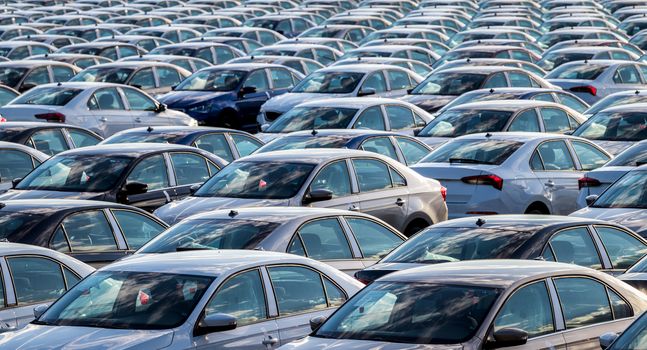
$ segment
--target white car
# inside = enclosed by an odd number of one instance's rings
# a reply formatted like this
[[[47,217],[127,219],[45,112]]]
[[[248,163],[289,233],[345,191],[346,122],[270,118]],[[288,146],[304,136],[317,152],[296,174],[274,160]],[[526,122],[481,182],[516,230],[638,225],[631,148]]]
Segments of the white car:
[[[104,137],[109,136],[117,132],[135,127],[146,126],[180,125],[197,126],[197,121],[184,113],[168,109],[162,104],[140,90],[126,85],[107,83],[68,82],[64,83],[47,84],[36,87],[15,99],[0,109],[0,114],[9,121],[38,121],[61,122],[86,128]]]

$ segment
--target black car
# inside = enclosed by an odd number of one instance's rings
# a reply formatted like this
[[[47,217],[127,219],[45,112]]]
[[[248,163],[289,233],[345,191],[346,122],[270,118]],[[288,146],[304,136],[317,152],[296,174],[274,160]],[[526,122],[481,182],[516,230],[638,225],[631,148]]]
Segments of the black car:
[[[0,124],[0,141],[12,142],[29,146],[51,156],[70,149],[92,146],[97,144],[102,141],[102,137],[91,131],[80,127],[64,124],[40,122],[5,122]]]
[[[47,160],[23,179],[14,179],[14,188],[0,196],[0,201],[12,199],[40,199],[47,198],[100,200],[128,204],[150,211],[174,200],[183,198],[189,195],[193,186],[201,184],[226,165],[226,161],[210,153],[197,148],[180,145],[146,143],[103,145],[82,148],[63,152]]]
[[[418,233],[386,256],[376,264],[355,274],[356,278],[367,283],[392,272],[430,264],[468,260],[493,259],[535,259],[571,263],[600,270],[614,274],[621,273],[647,254],[647,241],[625,227],[606,221],[560,216],[506,215],[494,215],[480,218],[472,217],[450,220],[433,225]]]
[[[68,254],[82,261],[96,266],[111,262],[133,252],[166,229],[168,225],[147,212],[137,208],[120,204],[96,201],[80,200],[40,199],[36,200],[8,200],[0,203],[0,236],[7,241],[44,247]]]
[[[159,127],[135,128],[125,130],[115,134],[103,141],[102,144],[135,143],[143,142],[150,143],[167,143],[184,145],[196,147],[209,152],[218,156],[229,162],[252,153],[262,146],[264,143],[252,135],[243,131],[223,128],[180,126],[163,126]]]

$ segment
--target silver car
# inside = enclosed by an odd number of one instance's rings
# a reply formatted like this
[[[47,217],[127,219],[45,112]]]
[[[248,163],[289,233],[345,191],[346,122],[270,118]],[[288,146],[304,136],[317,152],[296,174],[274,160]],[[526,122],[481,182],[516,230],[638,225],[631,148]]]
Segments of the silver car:
[[[309,318],[328,315],[363,286],[360,282],[325,264],[306,258],[281,253],[233,250],[219,250],[138,256],[114,263],[99,270],[85,279],[45,311],[39,308],[33,312],[40,317],[22,330],[0,337],[0,348],[7,349],[29,348],[36,349],[56,349],[73,348],[115,350],[155,350],[159,349],[178,350],[208,349],[267,350],[303,337],[310,332]]]
[[[109,83],[66,82],[62,83],[41,85],[20,96],[7,105],[0,108],[0,114],[10,121],[38,121],[63,122],[88,129],[105,138],[119,131],[139,126],[184,125],[197,126],[196,120],[179,111],[169,110],[165,106],[138,89],[124,85]]]
[[[447,208],[444,200],[445,190],[436,180],[424,178],[396,160],[371,152],[340,149],[309,149],[271,152],[247,156],[231,163],[210,179],[191,196],[180,201],[172,202],[158,209],[155,214],[165,222],[173,224],[191,215],[212,210],[239,207],[296,206],[311,206],[342,209],[367,213],[383,220],[408,236],[427,226],[447,219]]]
[[[473,350],[503,348],[515,350],[528,349],[598,349],[598,336],[609,331],[620,332],[647,308],[647,298],[644,294],[611,276],[594,270],[569,264],[521,260],[481,260],[447,263],[401,271],[383,277],[360,291],[327,320],[319,318],[310,321],[315,330],[310,336],[282,347],[281,350],[317,350],[340,349],[366,350],[377,349],[385,350],[406,349],[410,350],[457,349]]]
[[[49,158],[47,154],[41,152],[31,147],[11,142],[0,141],[0,193],[3,193],[13,187],[12,182],[15,179],[23,178],[36,167]]]
[[[0,268],[2,272],[0,287],[2,290],[0,308],[0,332],[15,330],[23,327],[33,320],[34,316],[33,308],[37,305],[50,303],[71,288],[83,278],[93,272],[94,268],[76,259],[61,253],[45,248],[24,244],[2,242],[0,246]]]
[[[583,113],[585,117],[589,118],[595,114],[605,109],[616,106],[621,105],[639,103],[647,103],[647,90],[629,90],[627,91],[618,92],[607,96],[597,102],[585,111]]]

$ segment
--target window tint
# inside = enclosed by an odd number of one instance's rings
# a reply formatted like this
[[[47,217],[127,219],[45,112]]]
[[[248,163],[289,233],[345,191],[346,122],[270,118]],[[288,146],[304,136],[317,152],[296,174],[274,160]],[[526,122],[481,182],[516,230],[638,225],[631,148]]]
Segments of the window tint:
[[[76,148],[92,146],[95,145],[101,141],[100,139],[95,136],[84,131],[73,129],[67,129],[68,132]]]
[[[62,225],[69,241],[73,252],[94,251],[108,251],[117,250],[117,247],[112,229],[103,211],[94,210],[70,215],[62,221]]]
[[[427,54],[427,53],[415,50],[414,50],[410,52],[411,56],[411,59],[425,63],[430,64],[431,64],[435,63],[435,59],[434,59]]]
[[[134,110],[153,111],[157,109],[157,104],[151,99],[139,91],[129,88],[124,88],[123,91],[129,104],[130,110]]]
[[[634,315],[633,311],[627,302],[623,299],[617,294],[608,288],[607,289],[612,309],[614,319],[620,319],[630,317]]]
[[[503,73],[496,73],[492,75],[491,75],[487,81],[483,86],[482,88],[489,88],[506,87],[509,85],[508,84],[505,77]]]
[[[545,282],[541,281],[523,287],[518,290],[506,301],[494,322],[494,331],[506,328],[517,328],[526,331],[531,338],[554,332],[553,311]],[[530,299],[533,302],[529,303]]]
[[[574,110],[581,113],[588,109],[588,106],[575,98],[566,94],[558,94],[559,98],[561,101],[561,103]]]
[[[253,72],[246,79],[243,87],[254,87],[258,93],[260,92],[269,90],[269,85],[265,71],[265,70],[261,69]]]
[[[56,299],[66,291],[65,283],[60,264],[48,259],[36,257],[11,257],[7,259],[14,285],[18,304],[30,304],[49,301]]]
[[[362,252],[364,258],[375,259],[381,258],[390,252],[394,248],[404,241],[397,235],[385,227],[373,221],[360,218],[345,218],[351,228]]]
[[[566,144],[562,141],[551,141],[541,144],[538,148],[543,164],[543,168],[546,170],[575,170],[574,164]]]
[[[66,285],[68,290],[78,283],[81,279],[74,273],[72,271],[68,269],[63,266],[63,271],[66,283]]]
[[[305,224],[299,229],[298,233],[305,248],[307,256],[315,260],[336,259],[351,259],[352,256],[346,236],[336,218],[329,218],[309,222]],[[297,253],[294,251],[289,251],[289,253]]]
[[[35,69],[31,71],[23,81],[23,85],[28,84],[33,84],[37,86],[39,85],[46,84],[50,82],[49,73],[47,67],[41,67]]]
[[[533,97],[532,100],[543,101],[552,102],[556,102],[552,94],[550,93],[541,93],[543,94],[538,94]]]
[[[413,128],[416,126],[413,116],[413,112],[408,108],[399,106],[385,105],[386,114],[390,124],[391,130],[399,130]]]
[[[169,181],[165,161],[162,155],[153,155],[139,162],[135,167],[127,178],[127,182],[140,182],[148,185],[148,191],[169,187]]]
[[[198,138],[195,142],[195,147],[207,151],[220,157],[224,159],[229,162],[233,161],[234,158],[228,143],[227,142],[224,134],[208,134]]]
[[[610,160],[610,158],[602,152],[596,148],[590,145],[580,141],[572,141],[572,145],[579,160],[583,170],[592,170],[602,166]]]
[[[250,137],[244,135],[238,134],[231,134],[231,136],[241,158],[242,157],[247,156],[255,151],[262,146],[262,143]]]
[[[545,108],[541,108],[541,117],[543,121],[545,130],[547,132],[563,132],[567,131],[571,129],[567,113],[560,109],[547,107]]]
[[[613,77],[614,82],[618,84],[641,84],[641,79],[637,70],[633,65],[626,65],[618,68],[615,73]]]
[[[66,141],[60,129],[50,129],[48,130],[43,130],[35,132],[31,137],[34,147],[38,150],[51,156],[59,153],[69,149]]]
[[[54,233],[54,234],[50,242],[50,248],[57,251],[62,252],[70,252],[70,248],[68,244],[67,238],[66,238],[62,228],[60,226]]]
[[[159,87],[164,87],[177,85],[183,79],[180,75],[177,70],[171,68],[165,67],[157,67],[156,70],[158,75],[159,83]]]
[[[133,211],[123,210],[111,210],[127,242],[129,249],[138,249],[160,233],[166,229],[164,227],[155,221],[148,218],[143,215]]]
[[[361,113],[354,125],[353,128],[358,129],[384,130],[385,130],[385,122],[383,117],[381,107],[377,106],[366,108],[362,113]]]
[[[396,160],[398,160],[395,148],[394,146],[388,137],[374,137],[369,139],[362,143],[361,148],[363,150],[372,152],[384,155]]]
[[[581,278],[561,278],[554,281],[566,323],[566,328],[571,329],[594,324],[610,321],[613,319],[605,286],[598,282],[591,279]]]
[[[534,132],[539,132],[540,129],[535,109],[529,109],[519,114],[512,122],[508,128],[508,131],[513,132],[513,131]]]
[[[509,72],[508,76],[510,80],[510,86],[515,87],[531,87],[534,85],[533,84],[529,76],[526,74],[518,72]]]
[[[65,82],[70,80],[75,74],[73,70],[71,68],[62,66],[52,66],[52,70],[55,82]]]
[[[353,163],[359,186],[360,192],[365,192],[384,189],[391,187],[389,172],[387,165],[377,160],[359,159],[354,159]]]
[[[367,89],[374,89],[376,93],[385,92],[387,89],[385,80],[384,75],[380,72],[375,72],[368,77],[365,81],[362,86],[361,91],[367,91]]]
[[[321,310],[327,308],[327,302],[320,274],[312,270],[301,267],[286,266],[284,267],[269,267],[268,269],[273,288],[274,288],[278,306],[279,315],[284,316],[292,314]]]
[[[346,162],[342,160],[343,161],[337,161],[328,165],[319,172],[313,181],[310,187],[310,191],[322,189],[331,191],[333,194],[333,198],[347,196],[351,194],[351,187],[348,168]]]
[[[337,307],[343,304],[347,299],[347,297],[345,293],[331,281],[327,277],[323,277],[326,294],[328,299],[328,304],[332,307]]]
[[[20,151],[3,149],[0,151],[2,155],[0,158],[0,181],[5,182],[10,181],[16,178],[21,178],[33,170],[33,165],[31,156],[28,154]]]
[[[107,88],[105,89],[101,89],[94,93],[95,102],[93,103],[89,102],[90,109],[113,110],[125,110],[121,97],[116,88]]]
[[[391,179],[394,187],[399,187],[406,186],[407,184],[405,179],[396,171],[393,168],[389,167],[389,171],[391,175]]]
[[[415,141],[402,137],[395,137],[396,141],[402,152],[404,156],[407,165],[411,165],[418,162],[427,155],[430,151],[426,147]]]
[[[195,154],[185,153],[171,153],[171,157],[177,185],[181,186],[182,185],[197,184],[202,183],[207,180],[210,176],[208,168],[207,161],[204,157]]]
[[[224,313],[237,317],[237,326],[239,327],[265,320],[267,316],[266,302],[262,280],[259,271],[255,269],[249,271],[243,272],[230,278],[221,285],[214,296],[207,305],[205,311],[206,316],[217,313]]]
[[[152,68],[146,68],[141,70],[134,74],[129,83],[129,85],[135,86],[142,89],[148,89],[155,88],[155,81],[153,73]]]
[[[273,85],[273,88],[278,89],[284,89],[293,87],[294,84],[292,79],[292,75],[285,69],[276,68],[272,68],[270,71],[271,80]]]
[[[558,233],[551,238],[549,245],[558,262],[569,263],[597,269],[601,268],[600,259],[596,248],[587,228],[582,227],[564,230]],[[544,249],[549,249],[548,246]]]
[[[594,226],[608,254],[614,269],[627,269],[646,254],[647,254],[647,246],[643,243],[629,234],[614,228],[601,226]]]
[[[388,74],[391,90],[395,90],[408,89],[414,87],[407,73],[402,71],[388,70]]]

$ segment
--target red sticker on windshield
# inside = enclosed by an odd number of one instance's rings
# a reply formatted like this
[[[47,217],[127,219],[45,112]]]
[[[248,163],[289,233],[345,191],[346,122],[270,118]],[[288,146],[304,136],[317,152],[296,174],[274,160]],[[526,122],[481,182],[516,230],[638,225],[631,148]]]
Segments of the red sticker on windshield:
[[[259,182],[259,188],[261,189],[266,187],[267,186],[267,182],[262,179]]]
[[[139,291],[138,297],[141,305],[147,305],[150,300],[150,296],[142,291]]]

